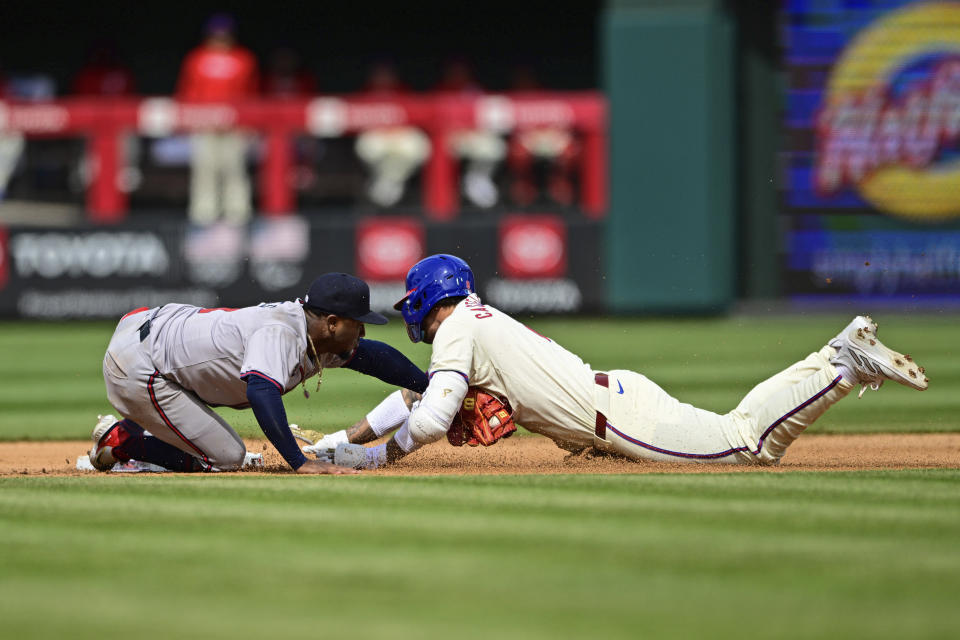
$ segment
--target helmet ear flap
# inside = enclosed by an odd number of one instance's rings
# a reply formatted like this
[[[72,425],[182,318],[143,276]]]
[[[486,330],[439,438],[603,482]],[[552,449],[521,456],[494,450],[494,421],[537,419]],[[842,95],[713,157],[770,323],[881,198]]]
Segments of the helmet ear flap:
[[[419,343],[422,339],[422,330],[419,324],[408,323],[406,326],[409,339],[414,343]]]
[[[423,308],[426,294],[424,290],[420,289],[413,293],[410,297],[405,300],[400,310],[407,327],[408,336],[412,342],[419,342],[421,339],[421,324],[427,311]]]

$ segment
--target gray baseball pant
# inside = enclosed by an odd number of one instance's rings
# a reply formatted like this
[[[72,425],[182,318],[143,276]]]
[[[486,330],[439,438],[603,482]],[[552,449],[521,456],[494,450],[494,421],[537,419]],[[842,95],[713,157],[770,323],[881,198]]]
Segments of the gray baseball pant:
[[[109,402],[122,416],[135,422],[163,441],[174,446],[198,459],[206,470],[234,470],[240,468],[244,460],[246,451],[243,441],[230,425],[191,391],[165,378],[159,373],[150,356],[148,335],[141,337],[141,329],[154,313],[152,309],[126,315],[121,319],[109,344],[103,363],[103,373]]]

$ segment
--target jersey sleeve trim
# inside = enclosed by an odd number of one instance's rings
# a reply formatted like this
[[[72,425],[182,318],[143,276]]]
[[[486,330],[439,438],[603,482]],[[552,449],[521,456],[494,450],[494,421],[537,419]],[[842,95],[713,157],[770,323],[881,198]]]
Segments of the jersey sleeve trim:
[[[272,383],[282,392],[284,391],[284,387],[277,381],[271,377],[265,374],[255,370],[251,370],[240,374],[240,379],[246,381],[246,378],[250,376],[256,376],[264,379]]]
[[[429,372],[428,377],[432,379],[435,374],[442,371],[446,371],[460,375],[469,386],[469,377],[464,373],[457,370],[447,369],[439,369],[434,371]]]

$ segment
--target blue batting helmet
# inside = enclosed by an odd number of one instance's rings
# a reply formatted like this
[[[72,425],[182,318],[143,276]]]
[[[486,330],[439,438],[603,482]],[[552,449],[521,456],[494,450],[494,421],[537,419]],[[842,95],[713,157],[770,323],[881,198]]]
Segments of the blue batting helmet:
[[[409,271],[406,280],[406,295],[393,307],[401,312],[411,341],[415,343],[420,341],[422,337],[421,323],[436,303],[446,298],[458,296],[467,296],[475,291],[475,280],[472,271],[467,263],[458,257],[447,254],[437,254],[428,257],[415,264]]]

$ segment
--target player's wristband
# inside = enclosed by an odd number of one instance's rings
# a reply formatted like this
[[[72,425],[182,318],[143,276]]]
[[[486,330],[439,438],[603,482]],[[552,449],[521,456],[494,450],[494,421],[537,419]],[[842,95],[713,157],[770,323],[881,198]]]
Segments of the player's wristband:
[[[386,444],[382,444],[374,447],[366,448],[367,464],[365,468],[370,469],[376,469],[385,465],[387,461]]]
[[[367,414],[366,418],[373,432],[380,437],[403,424],[406,420],[411,410],[407,407],[400,390],[396,390],[385,398],[382,402]]]

